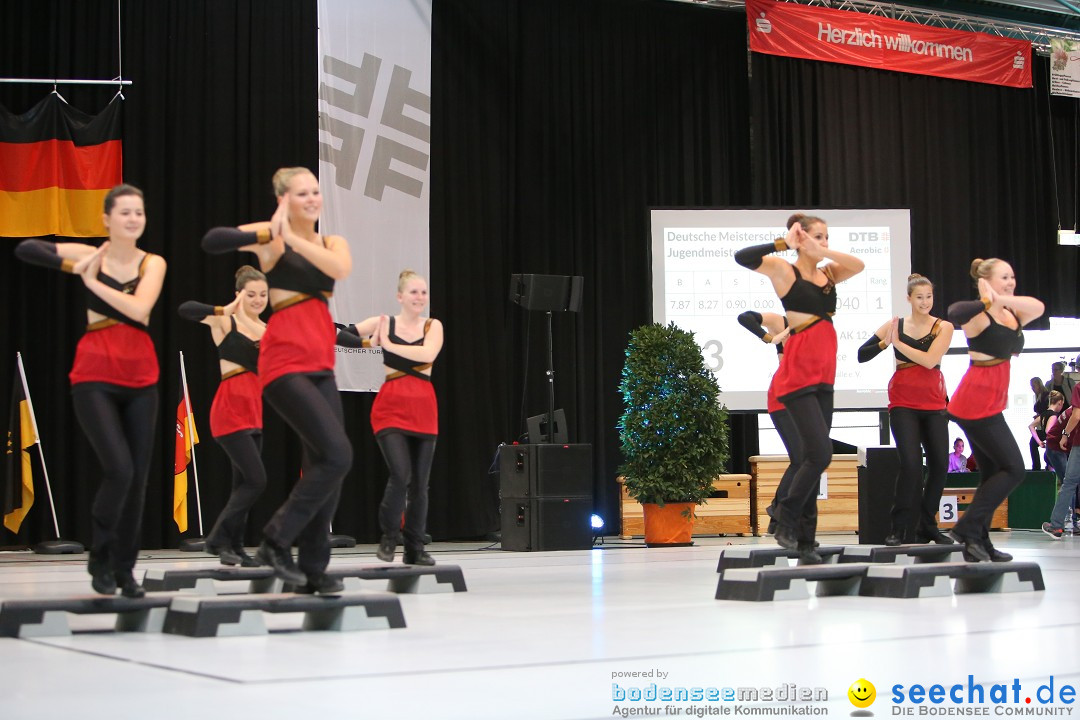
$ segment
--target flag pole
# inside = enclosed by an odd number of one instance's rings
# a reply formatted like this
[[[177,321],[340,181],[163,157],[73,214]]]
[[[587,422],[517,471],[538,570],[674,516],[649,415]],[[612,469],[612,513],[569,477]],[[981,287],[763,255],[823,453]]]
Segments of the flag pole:
[[[45,459],[41,437],[36,420],[36,416],[28,386],[21,352],[17,352],[17,366],[24,394],[26,398],[28,412],[35,437],[43,472],[52,518],[56,540],[37,543],[33,548],[38,554],[55,554],[80,553],[84,551],[84,547],[78,542],[62,540],[59,528],[58,519]]]
[[[199,536],[203,536],[203,527],[196,456],[195,449],[193,419],[186,375],[183,351],[179,351],[186,417],[188,437],[192,439],[191,446],[191,458],[193,470],[193,475]]]

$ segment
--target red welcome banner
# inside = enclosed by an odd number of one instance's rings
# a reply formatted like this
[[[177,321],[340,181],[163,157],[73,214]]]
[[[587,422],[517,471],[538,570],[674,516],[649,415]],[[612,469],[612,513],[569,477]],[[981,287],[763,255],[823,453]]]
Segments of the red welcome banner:
[[[760,53],[861,66],[887,70],[1016,87],[1032,87],[1030,42],[977,33],[931,27],[855,12],[769,0],[746,0],[751,51]]]

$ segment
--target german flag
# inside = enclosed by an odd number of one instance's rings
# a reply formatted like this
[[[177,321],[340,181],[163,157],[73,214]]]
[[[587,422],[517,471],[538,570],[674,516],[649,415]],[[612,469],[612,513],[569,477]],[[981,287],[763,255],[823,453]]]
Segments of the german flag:
[[[102,222],[103,201],[107,191],[122,181],[121,100],[117,96],[98,116],[90,116],[70,106],[55,93],[51,93],[23,115],[14,115],[0,106],[0,237],[32,237],[54,235],[69,237],[94,237],[107,235]]]
[[[17,371],[12,394],[12,402],[7,435],[6,460],[7,469],[3,495],[3,525],[13,533],[17,533],[34,500],[34,492],[31,456],[28,449],[38,442],[38,438],[23,383]]]
[[[187,495],[188,491],[187,468],[191,460],[193,445],[198,444],[199,440],[194,423],[194,418],[189,416],[187,404],[182,391],[176,413],[176,435],[174,459],[174,487],[173,516],[180,533],[186,532],[188,525],[188,512]]]

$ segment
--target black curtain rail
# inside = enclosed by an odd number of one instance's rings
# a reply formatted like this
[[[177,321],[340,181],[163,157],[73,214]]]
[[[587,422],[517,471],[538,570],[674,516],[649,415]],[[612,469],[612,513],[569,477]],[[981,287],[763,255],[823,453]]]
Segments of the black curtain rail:
[[[128,86],[132,85],[132,80],[114,79],[106,80],[84,79],[58,79],[36,78],[0,78],[0,83],[36,84],[63,85],[121,85]]]

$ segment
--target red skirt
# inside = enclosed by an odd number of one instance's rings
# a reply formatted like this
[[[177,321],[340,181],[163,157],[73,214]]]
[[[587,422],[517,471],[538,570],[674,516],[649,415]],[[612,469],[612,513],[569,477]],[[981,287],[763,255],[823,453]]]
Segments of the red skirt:
[[[215,438],[246,430],[258,430],[262,428],[262,386],[256,374],[245,371],[222,380],[214,397],[210,411],[210,421],[211,435]]]
[[[334,371],[336,331],[325,302],[314,297],[274,312],[261,339],[258,367],[258,375],[264,387],[286,374]]]
[[[437,399],[431,382],[407,375],[384,382],[377,394],[371,411],[371,422],[374,433],[377,435],[384,431],[397,430],[413,433],[433,436],[438,434],[438,422]]]
[[[947,406],[948,414],[956,418],[967,420],[975,420],[993,416],[1001,412],[1006,408],[1010,375],[1010,361],[989,367],[972,365],[965,374]]]
[[[783,403],[786,398],[819,389],[831,389],[835,381],[837,350],[837,336],[833,323],[827,320],[820,320],[808,328],[791,336],[786,340],[784,350],[784,359],[773,379],[774,391],[778,400]]]
[[[78,342],[74,362],[68,377],[72,385],[90,382],[101,382],[133,388],[139,388],[153,385],[159,380],[159,368],[155,348],[148,332],[120,322],[111,326],[96,330],[87,331]]]
[[[917,364],[894,371],[888,387],[889,409],[897,407],[921,410],[942,410],[946,408],[947,398],[944,379],[940,369],[931,369]]]

